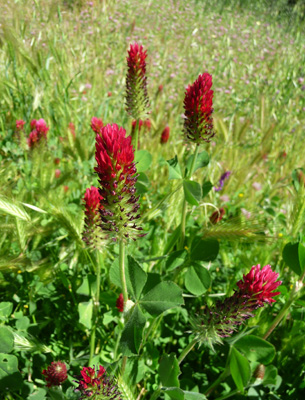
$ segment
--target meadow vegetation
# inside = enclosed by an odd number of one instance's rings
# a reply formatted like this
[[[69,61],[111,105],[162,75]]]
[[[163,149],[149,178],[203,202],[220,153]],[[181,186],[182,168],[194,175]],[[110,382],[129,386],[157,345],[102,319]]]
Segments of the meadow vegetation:
[[[0,6],[0,289],[0,399],[77,399],[75,378],[85,366],[102,365],[115,380],[123,399],[268,399],[299,399],[305,388],[304,305],[305,242],[304,238],[305,196],[304,136],[305,122],[305,38],[302,22],[302,3],[291,27],[280,12],[264,12],[264,5],[241,7],[241,2],[160,0],[23,1],[3,0]],[[132,119],[125,109],[127,49],[136,41],[147,50],[147,81],[150,123],[141,125],[136,159],[139,176],[136,185],[140,205],[141,225],[147,236],[126,243],[125,256],[117,243],[101,243],[98,250],[91,250],[84,241],[84,195],[87,188],[99,185],[95,167],[95,134],[90,127],[92,116],[101,119],[104,125],[114,123],[125,128],[128,135],[133,134]],[[237,282],[256,264],[270,264],[282,282],[273,305],[256,310],[252,318],[222,344],[201,343],[191,347],[194,336],[194,317],[221,300],[234,296]],[[191,166],[195,148],[183,131],[185,89],[206,71],[213,77],[214,138],[201,144],[198,164]],[[68,365],[68,378],[60,388],[46,388],[42,370],[58,359]],[[128,293],[144,310],[130,304],[131,314],[119,312],[115,303],[123,289],[119,268],[125,257],[128,273]],[[43,119],[49,128],[46,145],[30,150],[27,140],[31,130],[30,121]],[[143,299],[160,284],[157,296],[161,305],[152,311]],[[185,237],[180,235],[184,203],[187,207]],[[173,297],[163,305],[167,281]],[[22,130],[15,127],[18,120],[26,121]],[[199,184],[199,192],[192,189],[191,179]]]

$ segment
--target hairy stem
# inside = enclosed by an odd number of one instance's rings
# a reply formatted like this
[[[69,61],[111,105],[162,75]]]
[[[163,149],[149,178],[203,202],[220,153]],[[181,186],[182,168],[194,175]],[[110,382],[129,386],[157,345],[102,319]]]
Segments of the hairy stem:
[[[93,314],[92,321],[93,319],[90,341],[90,347],[89,366],[91,366],[92,360],[94,356],[95,352],[96,334],[96,328],[98,323],[99,315],[99,308],[100,286],[101,268],[102,258],[98,252],[97,251],[96,257],[97,261],[96,266],[96,291],[92,298],[93,302]]]
[[[135,149],[135,153],[137,152],[138,148],[139,132],[139,121],[141,120],[137,119],[136,121],[135,132],[135,137],[134,135],[135,139],[134,143]]]
[[[126,281],[125,268],[125,244],[123,239],[120,239],[119,244],[119,261],[120,275],[122,287],[122,291],[124,300],[124,306],[125,306],[128,299],[128,294]]]
[[[185,237],[186,220],[187,208],[187,203],[184,195],[184,197],[182,210],[181,225],[181,236],[179,249],[182,250],[184,245]],[[199,145],[196,144],[195,152],[193,158],[190,169],[187,173],[185,177],[187,179],[191,179],[192,174],[193,174],[198,154],[199,149]]]
[[[196,338],[189,343],[181,353],[178,359],[178,363],[180,364],[188,354],[194,347],[198,342],[198,339]]]

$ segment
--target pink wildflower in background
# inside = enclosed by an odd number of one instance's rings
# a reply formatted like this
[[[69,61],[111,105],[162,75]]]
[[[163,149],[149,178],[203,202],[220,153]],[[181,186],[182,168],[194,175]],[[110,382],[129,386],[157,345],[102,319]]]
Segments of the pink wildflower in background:
[[[71,133],[75,139],[76,136],[75,127],[75,126],[71,121],[68,125],[68,128]]]
[[[212,75],[205,73],[198,76],[198,79],[193,84],[188,86],[185,93],[184,106],[185,111],[184,128],[186,136],[189,140],[199,145],[203,141],[209,142],[211,138],[215,135],[213,128],[213,121],[212,117],[213,109],[213,91],[211,90],[212,84]]]
[[[24,126],[26,122],[23,120],[16,120],[16,129],[19,131],[23,130]]]
[[[139,124],[138,127],[139,131],[140,131],[142,127],[146,128],[144,129],[150,131],[151,127],[151,121],[148,119],[147,119],[143,121],[141,120],[139,120]],[[134,120],[132,122],[132,133],[136,132],[135,131],[136,126],[137,122],[138,121]]]
[[[49,366],[41,372],[45,377],[46,381],[46,385],[47,387],[58,386],[60,385],[68,378],[67,373],[67,368],[64,362],[58,361],[57,362],[53,361],[50,366]]]
[[[32,130],[28,138],[28,144],[30,148],[32,148],[36,146],[36,145],[44,140],[46,141],[47,139],[47,133],[49,130],[49,128],[43,118],[38,120],[32,120],[30,124]]]
[[[100,119],[96,117],[93,117],[91,120],[91,126],[92,130],[96,133],[100,133],[101,129],[104,125],[103,126],[103,121]]]
[[[55,177],[58,179],[60,177],[61,173],[60,169],[56,169],[55,172]]]

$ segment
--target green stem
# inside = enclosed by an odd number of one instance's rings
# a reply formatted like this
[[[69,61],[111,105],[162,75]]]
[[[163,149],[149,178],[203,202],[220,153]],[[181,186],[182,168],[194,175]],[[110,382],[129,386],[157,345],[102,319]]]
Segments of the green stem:
[[[184,359],[187,355],[194,347],[198,342],[198,339],[196,338],[189,343],[181,353],[178,359],[178,363],[180,364]]]
[[[281,321],[284,317],[289,308],[299,295],[297,291],[297,283],[296,283],[293,288],[289,298],[284,306],[272,323],[263,337],[266,340]],[[305,275],[305,270],[304,270],[300,278],[299,282],[301,283],[304,281]]]
[[[230,348],[227,359],[225,368],[224,370],[219,376],[207,389],[204,394],[206,395],[204,396],[208,396],[224,379],[230,375],[230,370],[229,363],[231,351],[231,346]]]
[[[186,220],[187,208],[187,203],[184,195],[184,197],[182,210],[181,225],[181,236],[179,250],[182,250],[184,245],[185,237]],[[191,177],[194,171],[197,158],[199,149],[199,145],[196,144],[196,147],[194,155],[192,161],[190,169],[187,173],[185,177],[187,179],[191,179]]]
[[[126,281],[125,270],[125,244],[123,239],[120,239],[119,244],[119,261],[120,275],[122,287],[124,302],[124,306],[125,306],[128,299],[128,294]]]
[[[101,269],[102,257],[99,257],[100,254],[97,251],[96,257],[97,261],[96,266],[96,279],[97,277],[96,286],[96,292],[93,296],[93,316],[92,321],[93,319],[90,341],[90,347],[89,366],[91,366],[92,360],[94,356],[95,352],[96,334],[96,330],[98,322],[99,316],[99,307],[100,287]]]
[[[213,384],[209,386],[209,388],[204,392],[205,396],[208,396],[223,380],[230,375],[230,370],[227,366],[225,369],[213,383]]]
[[[138,148],[139,132],[139,119],[136,120],[135,133],[135,144],[134,142],[135,149],[135,153],[137,152]]]
[[[159,389],[155,389],[157,390],[155,391],[150,399],[151,400],[156,400],[158,399],[161,392],[162,385],[160,384],[158,388]]]

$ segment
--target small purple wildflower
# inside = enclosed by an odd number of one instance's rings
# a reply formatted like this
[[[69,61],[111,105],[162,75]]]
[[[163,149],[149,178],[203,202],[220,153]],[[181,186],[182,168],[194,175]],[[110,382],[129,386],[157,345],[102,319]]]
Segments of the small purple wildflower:
[[[222,190],[224,185],[225,180],[228,179],[231,174],[231,171],[227,171],[221,175],[218,185],[218,187],[214,187],[214,191],[218,192]]]

